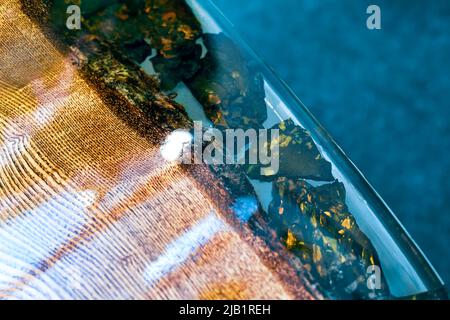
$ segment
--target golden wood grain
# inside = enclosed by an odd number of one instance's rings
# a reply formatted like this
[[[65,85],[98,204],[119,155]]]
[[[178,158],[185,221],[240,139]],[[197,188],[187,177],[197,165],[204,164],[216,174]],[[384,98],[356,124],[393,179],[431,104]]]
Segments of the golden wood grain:
[[[0,298],[94,299],[231,298],[268,298],[279,299],[299,297],[291,288],[222,217],[221,212],[185,171],[160,158],[158,144],[142,137],[118,118],[80,76],[69,62],[22,12],[17,1],[7,0],[0,3]],[[196,233],[199,226],[205,230],[205,237]],[[305,290],[300,297],[312,298]]]

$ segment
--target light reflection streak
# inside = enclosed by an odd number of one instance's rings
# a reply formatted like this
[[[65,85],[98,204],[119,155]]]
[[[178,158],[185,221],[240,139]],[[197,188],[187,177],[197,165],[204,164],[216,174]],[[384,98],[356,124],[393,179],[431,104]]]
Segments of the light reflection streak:
[[[9,276],[0,278],[0,290],[6,289],[17,277],[39,268],[39,263],[46,260],[52,253],[53,250],[68,240],[83,227],[87,220],[87,211],[96,199],[96,192],[89,190],[78,192],[72,192],[64,191],[51,199],[28,211],[10,221],[5,221],[0,224],[0,264],[1,268],[0,273],[3,273],[5,268],[10,268],[17,271],[15,273],[7,272]]]
[[[4,142],[0,147],[0,168],[6,166],[9,162],[5,155],[11,153],[9,149],[18,144],[19,154],[14,154],[13,161],[19,156],[24,153],[29,146],[30,142],[30,137],[47,125],[53,120],[56,114],[66,103],[70,94],[69,90],[73,79],[74,71],[68,59],[64,63],[64,70],[61,74],[56,86],[48,90],[45,85],[42,79],[39,78],[32,81],[30,84],[36,96],[38,102],[36,110],[30,114],[21,115],[9,121],[0,136]]]
[[[223,221],[219,219],[214,211],[196,223],[193,227],[167,246],[163,253],[154,261],[147,266],[144,272],[144,278],[150,286],[154,284],[163,277],[167,275],[182,264],[194,253],[201,247],[205,245],[208,241],[218,233],[222,231],[227,231],[228,227]]]

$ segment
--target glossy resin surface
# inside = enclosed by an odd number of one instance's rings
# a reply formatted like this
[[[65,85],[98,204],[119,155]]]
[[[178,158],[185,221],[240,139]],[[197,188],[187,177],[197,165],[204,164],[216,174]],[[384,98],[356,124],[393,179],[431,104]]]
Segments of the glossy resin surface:
[[[387,207],[343,153],[302,104],[244,43],[210,2],[189,0],[80,1],[81,30],[67,29],[67,4],[63,1],[9,1],[0,7],[1,102],[0,111],[2,140],[0,170],[2,179],[0,186],[0,267],[6,278],[0,285],[0,293],[5,297],[102,298],[204,298],[383,299],[445,296],[440,279]],[[265,163],[237,161],[179,163],[168,159],[177,129],[195,136],[195,121],[202,121],[204,130],[214,129],[215,135],[227,138],[227,130],[255,131],[277,130],[278,137],[271,136],[261,147],[280,161],[276,171]],[[191,155],[206,151],[212,144],[187,140]],[[247,141],[235,153],[249,159],[255,144]]]

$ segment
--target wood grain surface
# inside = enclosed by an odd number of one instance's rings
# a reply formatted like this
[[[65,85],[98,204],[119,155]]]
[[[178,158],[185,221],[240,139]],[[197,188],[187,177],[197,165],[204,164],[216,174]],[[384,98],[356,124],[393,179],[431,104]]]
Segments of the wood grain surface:
[[[262,258],[253,245],[223,219],[223,214],[185,171],[161,158],[158,144],[139,135],[116,116],[89,85],[78,75],[76,70],[21,10],[17,0],[7,0],[0,3],[0,298],[10,299],[211,299],[228,298],[267,299],[312,298],[305,290],[293,289],[267,261],[271,257]]]

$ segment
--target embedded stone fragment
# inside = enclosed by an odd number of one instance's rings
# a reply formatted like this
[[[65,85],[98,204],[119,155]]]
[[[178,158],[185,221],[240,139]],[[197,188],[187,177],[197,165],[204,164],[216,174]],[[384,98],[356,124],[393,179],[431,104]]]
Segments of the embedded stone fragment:
[[[80,0],[81,11],[83,15],[81,32],[70,32],[65,28],[66,10],[67,4],[62,0],[55,0],[51,7],[49,18],[53,26],[57,28],[64,36],[66,43],[71,41],[76,43],[80,35],[86,32],[111,44],[118,50],[122,51],[138,63],[141,63],[155,51],[152,61],[156,72],[160,75],[161,85],[164,90],[170,90],[180,81],[192,77],[199,68],[202,48],[196,41],[202,34],[200,25],[189,6],[183,1],[151,0],[132,0],[124,2],[116,0],[108,1],[95,1]]]
[[[309,179],[323,181],[334,181],[331,171],[331,163],[323,158],[309,133],[301,127],[294,124],[293,120],[289,119],[279,123],[270,129],[279,129],[279,138],[275,140],[271,136],[267,147],[274,156],[279,158],[279,171],[275,172],[268,170],[260,163],[247,166],[247,173],[251,178],[266,181],[272,181],[278,177],[299,178]]]
[[[188,79],[187,84],[194,95],[204,107],[206,114],[216,126],[223,128],[238,128],[242,129],[251,128],[262,128],[262,124],[267,118],[267,109],[265,99],[264,83],[262,75],[252,70],[248,60],[234,43],[224,33],[218,34],[204,34],[203,39],[207,52],[201,63],[201,68],[192,79]]]
[[[332,292],[340,297],[367,299],[365,298],[388,297],[388,291],[383,277],[382,289],[373,291],[367,287],[367,268],[372,265],[381,266],[375,250],[368,239],[359,228],[354,218],[345,204],[345,190],[344,185],[336,180],[332,183],[314,187],[303,180],[280,177],[273,184],[273,199],[269,206],[267,218],[270,224],[284,242],[287,249],[296,254],[303,263],[304,267],[323,289]]]

